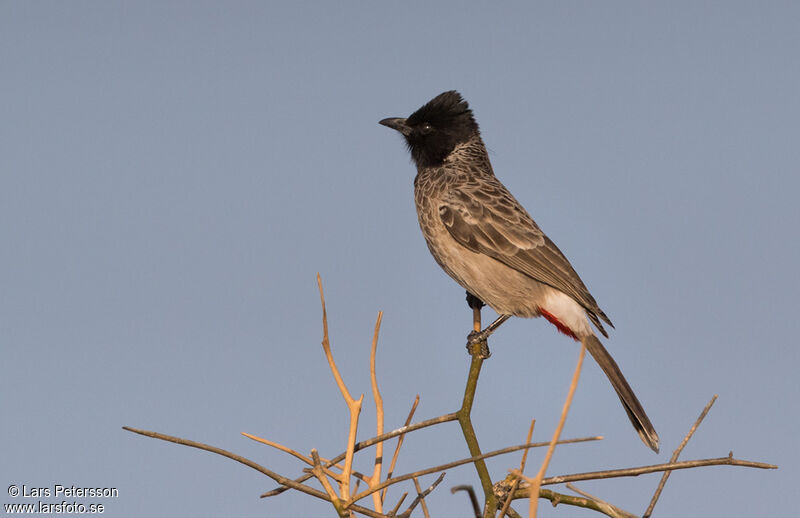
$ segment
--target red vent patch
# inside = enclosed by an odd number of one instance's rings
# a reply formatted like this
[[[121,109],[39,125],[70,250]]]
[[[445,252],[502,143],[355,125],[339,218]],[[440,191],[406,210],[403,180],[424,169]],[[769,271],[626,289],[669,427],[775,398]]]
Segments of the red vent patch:
[[[542,308],[539,308],[539,311],[543,317],[555,326],[558,330],[560,332],[572,338],[577,341],[578,339],[571,329],[566,326],[553,315]]]

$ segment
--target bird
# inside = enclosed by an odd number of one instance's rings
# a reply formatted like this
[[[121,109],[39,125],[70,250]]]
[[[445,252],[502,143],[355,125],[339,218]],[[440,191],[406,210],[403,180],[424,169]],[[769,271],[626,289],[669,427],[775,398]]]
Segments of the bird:
[[[657,453],[659,449],[659,437],[646,413],[615,361],[597,337],[590,323],[607,339],[608,334],[603,324],[614,327],[565,256],[495,175],[476,120],[466,100],[455,89],[438,95],[407,117],[386,118],[378,122],[402,134],[417,171],[414,181],[414,196],[419,225],[430,252],[442,269],[466,290],[470,306],[487,304],[500,316],[483,331],[470,333],[467,344],[483,341],[510,317],[543,317],[565,335],[583,344],[604,372],[617,394],[633,426],[644,443]]]

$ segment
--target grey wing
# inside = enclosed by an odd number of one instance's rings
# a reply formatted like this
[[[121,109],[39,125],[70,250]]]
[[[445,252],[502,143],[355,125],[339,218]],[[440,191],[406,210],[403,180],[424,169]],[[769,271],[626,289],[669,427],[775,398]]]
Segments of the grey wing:
[[[540,230],[534,221],[499,181],[478,186],[471,184],[450,190],[439,207],[439,216],[453,238],[471,251],[489,256],[530,277],[563,292],[571,297],[585,308],[590,319],[604,336],[608,336],[601,323],[600,318],[613,327],[611,322],[601,309],[567,259],[551,240]]]

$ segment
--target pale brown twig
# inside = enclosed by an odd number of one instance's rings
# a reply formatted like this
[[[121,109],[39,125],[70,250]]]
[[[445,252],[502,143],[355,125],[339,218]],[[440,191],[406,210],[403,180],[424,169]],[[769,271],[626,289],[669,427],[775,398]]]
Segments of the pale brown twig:
[[[391,517],[395,516],[397,512],[407,496],[408,496],[408,492],[404,492],[396,504],[387,516]]]
[[[379,311],[377,316],[372,343],[370,358],[370,368],[371,386],[376,408],[376,434],[379,435],[383,434],[384,424],[384,411],[383,400],[378,387],[375,364],[376,360],[376,352],[379,334],[382,318],[382,311]],[[367,482],[371,486],[380,482],[383,459],[383,450],[384,443],[382,442],[377,444],[376,448],[373,475]],[[382,512],[382,500],[379,493],[373,493],[373,503],[376,511]]]
[[[673,453],[670,462],[675,462],[686,445],[715,402],[718,396],[714,395],[705,407],[678,447]],[[665,471],[662,476],[655,492],[642,518],[650,518],[651,514],[672,471]]]
[[[327,321],[327,315],[324,295],[321,278],[318,272],[317,277],[323,316],[323,334],[322,345],[328,362],[337,384],[349,410],[350,417],[350,421],[344,467],[340,489],[341,498],[348,499],[350,495],[350,486],[349,488],[358,424],[358,420],[363,400],[363,393],[357,401],[351,396],[342,378],[333,358],[329,340]]]
[[[614,518],[625,518],[613,510],[591,499],[583,497],[558,493],[544,488],[539,490],[539,498],[545,499],[549,500],[554,507],[560,504],[575,506],[590,509]]]
[[[538,506],[538,494],[543,478],[564,425],[578,382],[586,350],[586,346],[582,343],[577,364],[572,379],[568,394],[564,404],[559,422],[553,434],[552,439],[544,460],[537,475],[531,483],[530,503],[529,518],[535,518]]]
[[[507,514],[512,498],[511,498],[518,487],[520,482],[520,477],[523,476],[529,448],[524,448],[519,470],[519,476],[515,479],[509,492],[509,496],[506,500],[499,514],[499,518],[503,518]],[[526,443],[530,443],[535,424],[535,418],[531,422],[526,440]]]
[[[251,434],[244,432],[240,432],[241,434],[250,439],[267,445],[289,454],[295,457],[313,467],[313,460],[279,443]],[[333,472],[327,469],[332,466],[341,470],[344,468],[341,465],[332,463],[327,459],[320,457],[322,464],[323,462],[322,468],[327,475],[340,483],[341,475]],[[351,474],[359,479],[366,480],[366,476],[354,470]]]
[[[409,433],[416,430],[442,423],[456,420],[455,414],[446,414],[441,416],[417,423],[407,427],[403,427],[378,437],[374,437],[356,444],[355,451],[359,451],[379,442],[387,440],[402,434]],[[517,451],[528,448],[548,446],[550,442],[539,442],[513,446],[495,450],[486,454],[479,458],[487,458]],[[587,437],[561,440],[558,445],[586,442],[591,441],[603,440],[604,436]],[[269,497],[278,495],[289,489],[288,487],[280,487],[260,495],[261,498]],[[324,463],[327,466],[340,461],[346,456],[343,453]],[[301,483],[314,476],[310,474],[305,474],[293,480],[296,482]]]
[[[356,479],[356,482],[351,492],[350,498],[351,497],[359,492],[358,491],[360,484],[362,480],[366,480],[366,477],[361,477]],[[356,473],[354,470],[353,474],[355,475]]]
[[[337,496],[326,476],[322,468],[317,450],[312,448],[311,455],[313,467],[312,471],[323,487],[340,517],[345,518],[347,517],[349,513],[343,509],[341,501]]]
[[[400,449],[404,441],[405,433],[399,434],[399,436],[386,477],[387,480],[391,478],[393,474],[397,459],[398,459]],[[413,404],[405,422],[404,427],[406,427],[410,424],[421,397],[417,394]],[[388,488],[385,488],[381,493],[381,501],[384,500]]]
[[[566,487],[584,497],[593,501],[603,508],[607,514],[622,518],[638,518],[633,514],[628,512],[593,495],[578,488],[571,483],[567,483]]]
[[[289,454],[297,458],[307,464],[313,467],[313,460],[310,458],[303,455],[298,452],[279,443],[244,432],[239,432],[244,436],[250,439],[272,447]]]

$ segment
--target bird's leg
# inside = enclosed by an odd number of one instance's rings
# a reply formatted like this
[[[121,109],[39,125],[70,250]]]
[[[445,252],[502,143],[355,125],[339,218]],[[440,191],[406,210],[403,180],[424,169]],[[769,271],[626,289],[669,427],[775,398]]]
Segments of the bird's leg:
[[[475,348],[479,347],[479,353],[484,359],[489,357],[490,353],[488,347],[488,337],[500,327],[512,315],[503,314],[483,330],[474,330],[468,334],[467,348],[471,353],[475,353]]]
[[[468,291],[466,293],[466,302],[473,311],[473,332],[479,332],[481,329],[481,310],[484,305],[483,301]],[[491,354],[488,348],[488,342],[484,340],[485,341],[473,344],[468,342],[467,349],[470,355],[483,359],[488,358]]]

